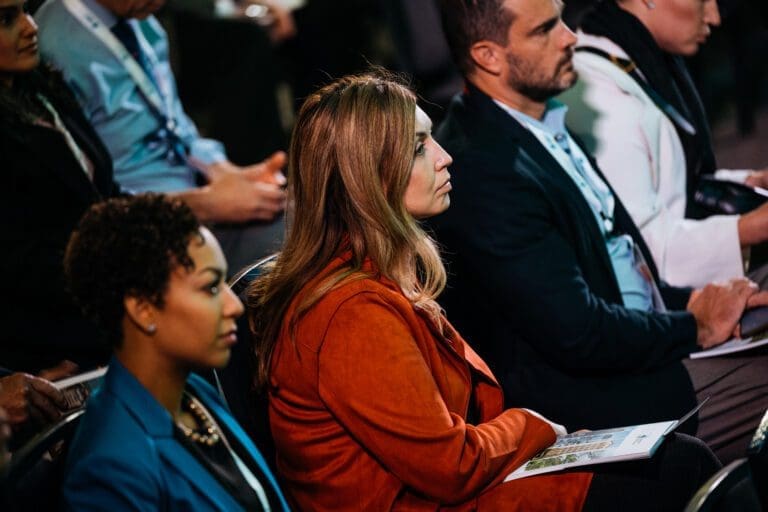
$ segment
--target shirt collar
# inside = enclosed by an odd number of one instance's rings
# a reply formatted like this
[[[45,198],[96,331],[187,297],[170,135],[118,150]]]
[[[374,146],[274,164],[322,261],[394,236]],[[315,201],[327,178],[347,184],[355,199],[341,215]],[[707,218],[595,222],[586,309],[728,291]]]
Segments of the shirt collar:
[[[103,24],[111,29],[120,19],[111,11],[96,0],[81,0]]]
[[[499,101],[494,99],[495,103],[506,112],[526,127],[530,126],[553,135],[566,132],[565,119],[568,110],[568,106],[554,99],[547,100],[544,114],[541,120],[536,119],[513,108]]]

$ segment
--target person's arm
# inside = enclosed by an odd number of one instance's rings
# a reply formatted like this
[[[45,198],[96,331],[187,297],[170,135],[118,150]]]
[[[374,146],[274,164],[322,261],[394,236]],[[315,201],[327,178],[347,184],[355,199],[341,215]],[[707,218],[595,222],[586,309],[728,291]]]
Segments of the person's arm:
[[[457,503],[476,495],[489,486],[500,481],[513,469],[555,440],[555,434],[548,423],[523,410],[511,408],[490,421],[475,426],[466,424],[462,417],[449,411],[436,386],[434,376],[418,347],[407,322],[397,309],[376,293],[366,292],[351,297],[337,309],[329,325],[318,357],[320,397],[340,424],[378,461],[410,489],[442,503]]]
[[[205,167],[209,183],[201,187],[172,194],[184,200],[202,222],[245,222],[254,220],[271,221],[285,209],[287,197],[283,187],[286,182],[281,170],[285,163],[286,155],[282,152],[277,152],[262,162],[248,167],[238,167],[226,161]]]

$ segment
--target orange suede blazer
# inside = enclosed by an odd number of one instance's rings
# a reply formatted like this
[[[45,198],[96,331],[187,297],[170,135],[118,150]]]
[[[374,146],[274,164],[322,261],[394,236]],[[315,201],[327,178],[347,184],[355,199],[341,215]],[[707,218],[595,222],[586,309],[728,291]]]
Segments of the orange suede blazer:
[[[285,488],[296,508],[309,511],[468,510],[580,511],[591,479],[589,472],[549,475],[501,483],[507,474],[556,439],[550,425],[522,409],[503,410],[503,392],[488,367],[449,324],[442,335],[426,313],[414,307],[393,282],[383,278],[355,281],[328,292],[299,322],[295,343],[288,338],[285,326],[272,360],[269,415],[277,452],[277,467],[284,480]],[[480,417],[477,426],[465,423],[472,393]]]

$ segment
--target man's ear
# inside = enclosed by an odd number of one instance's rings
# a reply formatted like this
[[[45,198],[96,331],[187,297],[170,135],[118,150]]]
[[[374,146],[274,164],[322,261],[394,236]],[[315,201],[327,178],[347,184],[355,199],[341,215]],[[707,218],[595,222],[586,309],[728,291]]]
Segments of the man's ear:
[[[470,49],[470,56],[477,67],[488,73],[495,75],[500,75],[502,71],[505,60],[505,55],[503,49],[498,44],[491,41],[483,40],[473,44]]]
[[[156,328],[155,318],[156,307],[147,299],[129,295],[124,298],[124,309],[129,320],[139,329],[147,333],[153,333]]]

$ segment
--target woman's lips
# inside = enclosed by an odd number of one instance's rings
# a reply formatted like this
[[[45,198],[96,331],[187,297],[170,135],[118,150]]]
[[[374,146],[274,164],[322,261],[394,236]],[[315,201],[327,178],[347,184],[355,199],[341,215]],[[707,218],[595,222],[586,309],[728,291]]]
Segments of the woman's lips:
[[[38,51],[38,46],[37,42],[36,42],[20,49],[19,52],[22,53],[37,53]]]
[[[226,343],[230,345],[234,345],[237,341],[237,335],[235,330],[226,333],[220,336],[220,340],[221,339]]]

